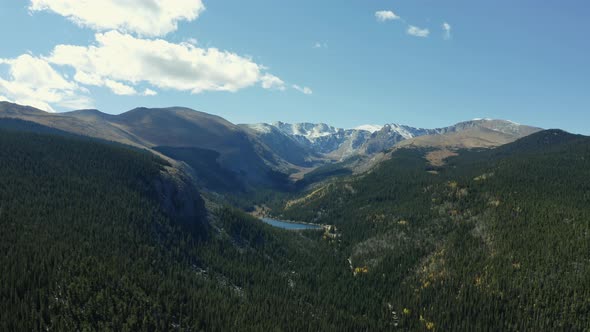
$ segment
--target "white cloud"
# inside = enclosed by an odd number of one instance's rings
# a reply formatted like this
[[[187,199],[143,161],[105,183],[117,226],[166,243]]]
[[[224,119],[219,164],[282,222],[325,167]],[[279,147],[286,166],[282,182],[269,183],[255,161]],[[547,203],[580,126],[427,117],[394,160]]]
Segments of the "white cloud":
[[[13,59],[0,59],[0,63],[9,67],[7,78],[0,77],[0,99],[26,105],[29,105],[50,112],[55,112],[55,109],[50,105],[57,105],[69,109],[90,108],[92,104],[91,100],[86,94],[87,90],[81,87],[77,84],[68,80],[62,75],[57,72],[46,60],[32,56],[28,54],[25,54]]]
[[[144,96],[156,96],[158,93],[155,91],[148,88],[146,88],[142,94]]]
[[[451,25],[449,23],[445,22],[444,22],[442,26],[444,33],[444,39],[447,40],[451,39],[452,37],[451,33],[452,29]]]
[[[397,20],[401,18],[392,11],[388,10],[381,10],[383,11],[379,11],[375,12],[375,16],[378,22],[384,22],[392,20]]]
[[[420,37],[424,38],[429,36],[430,32],[428,29],[422,29],[418,27],[410,25],[407,30],[407,32],[408,34],[416,37]]]
[[[110,89],[114,93],[118,95],[136,95],[137,91],[132,87],[117,81],[107,79],[104,81],[104,85]]]
[[[315,42],[313,46],[313,48],[317,49],[322,48],[326,48],[329,46],[325,43],[317,42]]]
[[[66,17],[78,25],[100,31],[115,29],[125,32],[131,32],[146,36],[162,36],[178,29],[178,21],[193,21],[204,11],[205,7],[201,0],[30,0],[29,11],[50,11]]]
[[[50,55],[43,57],[23,56],[10,60],[0,60],[0,64],[10,65],[10,71],[5,79],[0,72],[0,98],[28,104],[52,111],[54,105],[71,108],[84,108],[91,104],[87,90],[82,86],[97,86],[109,88],[116,95],[133,95],[154,96],[158,94],[157,89],[185,91],[195,94],[207,91],[226,91],[233,92],[259,84],[265,89],[285,91],[288,86],[282,79],[268,72],[267,68],[248,57],[215,48],[200,48],[196,39],[189,38],[179,44],[156,38],[177,30],[179,22],[196,20],[205,9],[202,0],[30,0],[29,8],[30,12],[47,11],[61,15],[80,26],[97,30],[95,43],[88,46],[66,45],[56,45]],[[24,69],[15,70],[19,58],[37,62],[37,67],[29,66],[30,74],[24,75]],[[73,79],[58,72],[61,67],[73,68]],[[44,77],[42,69],[52,73],[53,77]],[[138,85],[144,85],[144,89],[139,89]]]
[[[269,74],[265,74],[265,75],[261,77],[261,84],[264,89],[274,89],[282,91],[286,90],[285,86],[285,82],[279,78],[273,75]]]
[[[127,89],[120,85],[133,86],[143,81],[161,89],[171,89],[196,93],[207,91],[228,91],[233,92],[260,83],[264,89],[284,89],[284,82],[277,77],[265,72],[265,68],[248,58],[214,48],[203,49],[187,43],[176,44],[160,39],[142,39],[115,31],[104,33],[96,33],[97,44],[89,46],[57,45],[47,60],[53,64],[73,67],[76,73],[73,79],[83,84],[108,87],[116,93],[132,93],[131,89]]]
[[[298,91],[304,94],[309,95],[313,94],[313,91],[308,87],[302,87],[298,85],[292,85],[293,88]]]

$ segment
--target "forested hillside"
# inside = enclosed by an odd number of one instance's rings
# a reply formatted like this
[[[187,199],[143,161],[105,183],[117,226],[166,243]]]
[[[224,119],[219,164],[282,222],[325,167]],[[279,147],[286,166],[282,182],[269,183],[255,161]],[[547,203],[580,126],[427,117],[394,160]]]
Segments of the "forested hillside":
[[[209,212],[191,222],[169,213],[162,189],[167,163],[151,154],[126,147],[70,137],[0,130],[0,330],[180,330],[184,331],[275,330],[329,330],[333,331],[384,330],[434,330],[438,331],[519,330],[583,331],[589,329],[590,293],[590,189],[586,180],[590,174],[590,140],[557,131],[543,132],[495,150],[464,151],[441,167],[430,166],[423,157],[427,150],[402,149],[369,174],[344,178],[290,202],[282,213],[285,218],[336,225],[332,232],[315,231],[295,232],[277,230],[231,208],[209,201]]]
[[[239,212],[223,206],[212,207],[212,214],[205,220],[194,220],[200,227],[189,227],[166,214],[157,184],[167,163],[149,153],[89,140],[44,134],[0,130],[0,314],[0,331],[39,330],[111,330],[120,331],[153,330],[214,331],[245,330],[337,330],[382,329],[386,324],[378,294],[353,277],[332,244],[321,239],[321,232],[295,233],[277,230]]]
[[[450,158],[444,167],[432,167],[423,157],[428,150],[402,149],[393,154],[393,158],[369,174],[337,182],[313,193],[289,207],[283,214],[285,218],[337,225],[342,230],[343,251],[350,255],[354,267],[367,267],[367,285],[383,284],[383,301],[389,301],[400,318],[400,325],[410,329],[463,330],[505,330],[584,331],[590,328],[590,226],[590,139],[557,131],[545,131],[497,149],[480,151],[463,151],[459,157]]]
[[[174,253],[161,250],[176,245],[177,239],[168,235],[178,231],[159,209],[152,183],[158,177],[165,163],[149,154],[113,146],[48,135],[0,131],[0,212],[1,242],[0,303],[2,315],[1,329],[8,331],[46,329],[63,330],[102,329],[108,327],[131,327],[141,324],[157,326],[172,317],[161,317],[172,309],[161,304],[167,302],[166,297],[174,294],[171,286],[163,282],[161,274],[180,277]],[[163,294],[159,303],[155,297],[158,293]]]

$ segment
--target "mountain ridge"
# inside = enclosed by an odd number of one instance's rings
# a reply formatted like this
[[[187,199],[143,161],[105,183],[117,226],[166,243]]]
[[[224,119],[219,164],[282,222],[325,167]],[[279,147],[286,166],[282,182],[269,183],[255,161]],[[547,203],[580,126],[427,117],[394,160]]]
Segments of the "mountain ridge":
[[[161,146],[184,148],[190,147],[214,151],[220,155],[213,162],[218,162],[221,166],[234,172],[245,182],[256,185],[271,185],[274,181],[272,173],[278,170],[285,170],[288,166],[265,145],[239,127],[220,117],[182,107],[158,108],[136,108],[118,115],[111,115],[95,110],[82,110],[63,113],[49,113],[29,107],[3,102],[0,106],[0,119],[13,118],[36,123],[44,126],[79,135],[91,137],[107,141],[112,141],[148,150],[165,157],[154,149]]]
[[[250,124],[239,125],[265,136],[272,134],[272,129],[278,129],[281,133],[290,137],[308,150],[336,161],[341,161],[356,154],[365,155],[372,155],[391,148],[398,144],[440,147],[440,146],[459,147],[493,147],[508,143],[542,129],[518,124],[508,120],[490,119],[486,118],[469,120],[445,127],[431,129],[419,128],[393,123],[381,125],[365,125],[350,129],[339,128],[323,123],[299,123],[291,124],[282,122]],[[460,136],[450,140],[445,135],[450,135],[472,129],[471,136]],[[430,137],[426,139],[416,139],[424,136]],[[474,138],[469,142],[465,142],[469,137]],[[498,133],[490,135],[489,130]],[[485,136],[478,139],[478,135]]]
[[[374,125],[358,129],[342,129],[323,123],[318,124],[310,123],[291,124],[283,122],[236,125],[221,117],[184,107],[150,108],[138,107],[117,115],[107,114],[93,108],[62,113],[48,113],[31,107],[2,102],[0,106],[0,118],[13,118],[36,123],[48,127],[71,133],[129,145],[142,149],[146,149],[171,161],[181,170],[187,162],[194,167],[219,164],[221,168],[212,167],[220,172],[213,177],[225,176],[223,169],[231,170],[246,185],[264,186],[285,185],[288,175],[295,179],[320,166],[342,161],[355,156],[367,157],[370,163],[380,162],[379,155],[396,147],[413,146],[443,148],[490,148],[511,142],[541,129],[517,124],[511,121],[484,119],[467,121],[443,128],[427,129],[391,123],[380,126]],[[186,154],[191,151],[208,160],[200,162]],[[199,169],[196,174],[210,174],[208,169]],[[181,160],[177,160],[178,156],[183,156]],[[362,160],[354,164],[363,164]]]

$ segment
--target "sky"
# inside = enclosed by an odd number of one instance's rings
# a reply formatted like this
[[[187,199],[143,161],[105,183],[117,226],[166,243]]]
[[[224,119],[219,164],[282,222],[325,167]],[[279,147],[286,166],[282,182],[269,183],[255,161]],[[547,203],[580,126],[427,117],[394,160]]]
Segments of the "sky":
[[[426,128],[442,127],[473,118],[500,118],[545,128],[561,128],[575,133],[590,134],[590,3],[586,0],[506,0],[484,1],[462,0],[309,0],[287,1],[265,0],[0,0],[0,99],[33,106],[52,112],[62,112],[76,109],[95,108],[107,113],[118,114],[137,107],[184,106],[221,116],[235,123],[283,122],[322,122],[339,127],[352,128],[364,124],[397,123]]]

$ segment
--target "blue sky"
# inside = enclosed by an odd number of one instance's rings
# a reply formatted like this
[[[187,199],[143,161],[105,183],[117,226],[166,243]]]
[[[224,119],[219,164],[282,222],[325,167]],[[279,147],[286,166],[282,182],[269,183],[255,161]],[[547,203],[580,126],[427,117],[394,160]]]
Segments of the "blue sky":
[[[422,127],[439,127],[478,117],[502,118],[547,128],[562,128],[572,132],[590,134],[590,46],[588,35],[590,31],[590,4],[581,0],[508,1],[438,0],[311,1],[231,0],[128,0],[129,9],[113,0],[103,0],[101,6],[113,5],[103,11],[82,6],[78,0],[30,0],[0,2],[0,98],[56,111],[85,107],[96,108],[108,113],[120,113],[138,106],[157,107],[179,105],[222,116],[235,123],[272,122],[322,122],[348,128],[364,124],[399,123]],[[408,34],[411,26],[418,32],[419,36]],[[442,28],[445,22],[450,26],[450,35]]]

